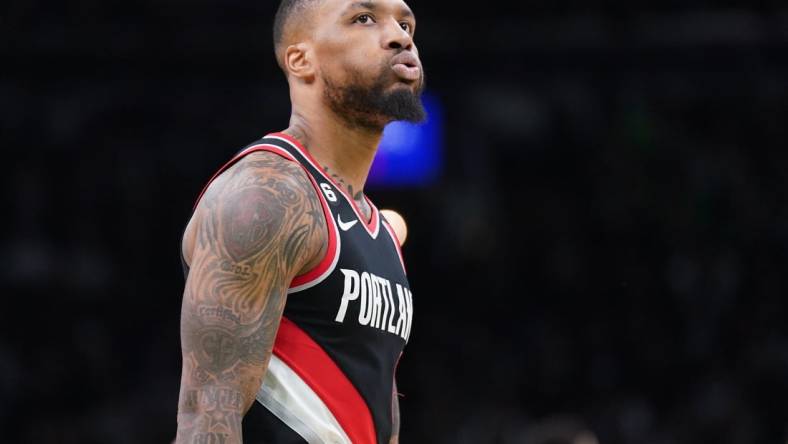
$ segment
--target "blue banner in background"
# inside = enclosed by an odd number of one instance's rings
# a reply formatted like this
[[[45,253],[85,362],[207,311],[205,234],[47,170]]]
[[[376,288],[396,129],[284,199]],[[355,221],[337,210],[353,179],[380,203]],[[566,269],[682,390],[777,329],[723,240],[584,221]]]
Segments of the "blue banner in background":
[[[421,96],[427,113],[427,119],[422,125],[403,122],[393,122],[387,126],[368,179],[368,186],[379,188],[415,187],[431,185],[438,179],[443,165],[443,111],[440,103],[434,95],[426,92]]]

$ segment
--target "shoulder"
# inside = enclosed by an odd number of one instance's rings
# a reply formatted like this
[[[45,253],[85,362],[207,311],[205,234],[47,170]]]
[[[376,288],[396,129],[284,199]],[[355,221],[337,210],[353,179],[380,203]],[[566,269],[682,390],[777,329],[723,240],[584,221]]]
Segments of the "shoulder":
[[[312,263],[327,242],[326,223],[321,204],[311,181],[300,164],[269,152],[256,152],[247,155],[225,171],[210,184],[197,207],[194,216],[198,225],[208,228],[199,231],[221,243],[226,253],[236,262],[242,262],[268,255],[281,255],[287,266],[297,272]]]
[[[255,188],[275,186],[279,188],[288,187],[295,191],[300,191],[307,194],[312,191],[313,187],[307,173],[301,165],[294,161],[268,151],[257,151],[244,156],[215,179],[208,187],[204,197],[210,198],[224,195],[227,189],[231,189],[239,187]]]

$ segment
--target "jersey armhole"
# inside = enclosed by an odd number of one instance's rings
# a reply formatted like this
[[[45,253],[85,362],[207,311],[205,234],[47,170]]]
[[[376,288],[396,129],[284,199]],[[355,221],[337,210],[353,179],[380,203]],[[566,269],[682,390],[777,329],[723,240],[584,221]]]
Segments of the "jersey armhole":
[[[249,147],[240,152],[217,171],[206,184],[194,205],[194,211],[211,183],[221,174],[248,154],[263,151],[277,155],[300,166],[310,181],[320,202],[326,224],[328,236],[328,243],[325,255],[315,267],[293,278],[289,287],[288,293],[292,293],[315,285],[325,279],[335,267],[339,254],[339,234],[330,209],[327,202],[314,178],[303,164],[285,150],[278,146],[269,144],[256,144]]]

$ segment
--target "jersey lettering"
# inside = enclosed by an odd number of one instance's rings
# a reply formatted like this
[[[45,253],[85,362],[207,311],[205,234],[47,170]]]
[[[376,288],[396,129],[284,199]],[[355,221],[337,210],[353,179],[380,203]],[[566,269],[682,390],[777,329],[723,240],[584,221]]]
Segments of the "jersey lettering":
[[[343,269],[341,270],[344,275],[344,292],[341,301],[340,308],[335,319],[338,322],[343,322],[345,317],[349,301],[358,299],[359,295],[359,276],[356,271]]]
[[[350,303],[357,303],[359,308],[357,320],[359,325],[372,327],[401,337],[408,341],[412,319],[412,296],[408,289],[400,284],[396,284],[396,298],[392,291],[392,286],[389,280],[367,272],[359,272],[348,269],[340,269],[344,276],[344,288],[335,320],[339,323],[345,323]]]

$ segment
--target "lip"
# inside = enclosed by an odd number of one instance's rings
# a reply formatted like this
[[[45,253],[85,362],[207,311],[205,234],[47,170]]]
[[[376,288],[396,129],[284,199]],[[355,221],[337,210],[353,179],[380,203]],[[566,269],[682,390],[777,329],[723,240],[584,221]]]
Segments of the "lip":
[[[397,76],[405,80],[414,81],[420,79],[421,69],[418,58],[414,54],[409,51],[403,51],[391,58],[391,65],[392,69]]]

